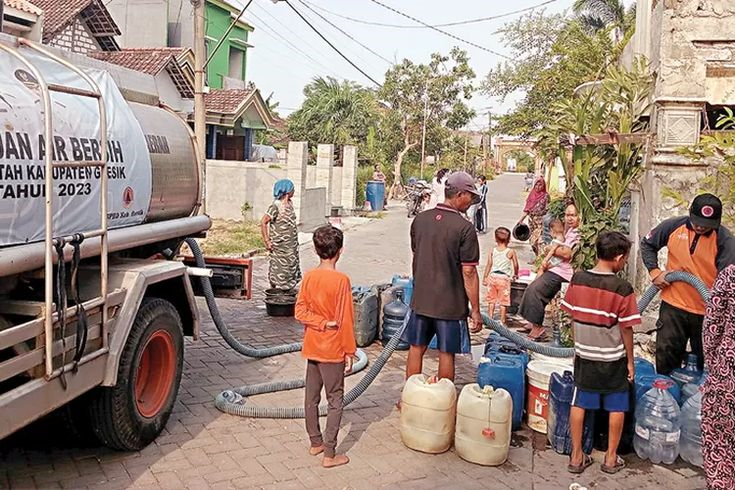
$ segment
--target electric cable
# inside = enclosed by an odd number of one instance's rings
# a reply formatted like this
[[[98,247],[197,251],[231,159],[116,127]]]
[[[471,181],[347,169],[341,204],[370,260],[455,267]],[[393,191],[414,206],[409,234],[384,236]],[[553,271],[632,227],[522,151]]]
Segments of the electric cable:
[[[559,0],[547,0],[536,5],[497,15],[447,23],[435,24],[430,26],[418,25],[393,24],[370,21],[363,20],[337,13],[311,2],[305,2],[313,7],[332,15],[343,19],[362,24],[383,27],[414,29],[423,29],[433,27],[448,27],[472,24],[498,19],[525,12],[531,11],[546,5],[557,2]]]
[[[345,55],[318,30],[299,10],[297,10],[289,0],[283,0],[312,30],[346,61],[354,68],[378,87],[382,89],[382,84],[379,83],[356,64]]]
[[[444,30],[438,28],[409,15],[377,0],[369,0],[374,3],[411,20],[451,38],[461,42],[503,58],[510,60],[514,59],[510,57],[488,48],[462,38]]]

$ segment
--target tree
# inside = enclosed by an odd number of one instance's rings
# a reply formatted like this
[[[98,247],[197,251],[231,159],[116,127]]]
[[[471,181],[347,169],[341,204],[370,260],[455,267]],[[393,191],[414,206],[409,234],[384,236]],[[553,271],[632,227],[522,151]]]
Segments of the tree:
[[[500,117],[496,132],[527,137],[532,136],[555,121],[548,107],[571,96],[579,85],[599,79],[610,60],[615,59],[619,46],[615,46],[606,30],[590,34],[577,20],[568,18],[561,14],[546,15],[542,12],[534,12],[520,18],[500,30],[505,44],[510,50],[510,57],[514,61],[501,63],[489,72],[482,86],[483,91],[487,94],[505,100],[508,96],[518,93],[525,93],[522,99],[510,113]]]
[[[575,0],[573,7],[573,11],[578,17],[582,25],[594,32],[604,30],[611,26],[619,28],[623,32],[627,31],[634,26],[636,7],[634,3],[627,11],[622,0]]]
[[[339,81],[331,77],[317,77],[303,89],[305,100],[300,108],[289,116],[287,123],[288,135],[293,140],[308,141],[312,144],[327,143],[339,145],[350,144],[360,145],[364,143],[371,128],[375,128],[378,106],[374,92],[354,82],[348,81]]]
[[[392,196],[401,185],[401,169],[405,156],[421,144],[423,124],[426,124],[427,142],[429,135],[442,134],[437,128],[458,129],[466,125],[474,115],[474,111],[465,103],[471,98],[473,90],[472,82],[475,75],[468,62],[467,53],[455,47],[447,56],[434,52],[428,64],[418,64],[406,59],[389,70],[379,94],[380,99],[386,103],[390,111],[389,122],[403,139],[395,156],[394,165],[394,180],[390,191]]]

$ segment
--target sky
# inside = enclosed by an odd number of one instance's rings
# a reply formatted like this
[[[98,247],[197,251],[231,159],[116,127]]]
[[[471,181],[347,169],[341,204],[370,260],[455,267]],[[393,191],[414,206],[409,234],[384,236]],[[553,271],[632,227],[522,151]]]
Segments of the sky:
[[[475,84],[479,85],[490,69],[504,59],[498,55],[451,38],[428,28],[397,28],[363,24],[334,15],[338,14],[363,21],[408,26],[421,26],[416,22],[387,9],[370,0],[290,0],[291,4],[341,51],[372,78],[381,83],[391,64],[407,58],[419,63],[426,63],[433,52],[448,53],[453,46],[459,46],[468,52],[471,65],[477,76]],[[265,99],[272,93],[274,100],[280,103],[278,111],[283,117],[297,109],[303,100],[303,87],[316,76],[327,76],[356,81],[367,86],[374,86],[372,82],[344,60],[324,41],[284,2],[275,3],[271,0],[254,0],[243,17],[255,28],[248,41],[255,47],[248,50],[247,79],[254,82]],[[383,3],[431,25],[499,15],[548,3],[540,8],[552,13],[570,9],[574,0],[518,0],[512,1],[486,0],[378,0]],[[440,28],[488,50],[504,55],[509,54],[496,30],[524,14],[518,13],[509,16],[473,24]],[[514,105],[514,99],[502,103],[477,91],[469,103],[479,115],[470,124],[470,129],[480,130],[487,127],[487,111],[501,115]],[[374,52],[361,46],[318,16],[316,12]],[[242,0],[229,0],[235,5],[242,4]]]

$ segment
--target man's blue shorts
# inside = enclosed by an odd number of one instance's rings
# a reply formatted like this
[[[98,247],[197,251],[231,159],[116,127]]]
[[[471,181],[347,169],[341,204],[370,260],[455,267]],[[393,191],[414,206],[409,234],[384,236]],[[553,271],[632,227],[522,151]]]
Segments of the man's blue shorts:
[[[401,339],[411,345],[428,346],[435,334],[437,338],[437,347],[440,352],[459,354],[462,353],[462,329],[467,329],[466,322],[461,320],[444,320],[432,318],[417,314],[412,312],[406,329]]]
[[[599,393],[581,390],[575,387],[573,392],[572,405],[587,410],[596,410],[601,408],[608,412],[625,412],[629,411],[629,391],[609,393]]]

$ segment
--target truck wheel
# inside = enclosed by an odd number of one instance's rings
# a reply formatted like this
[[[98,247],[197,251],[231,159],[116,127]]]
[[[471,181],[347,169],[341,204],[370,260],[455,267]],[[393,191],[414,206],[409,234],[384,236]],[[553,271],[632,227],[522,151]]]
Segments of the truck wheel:
[[[96,435],[102,443],[112,448],[122,450],[141,450],[156,438],[166,425],[177,397],[183,364],[184,344],[182,323],[176,308],[166,300],[155,298],[145,298],[140,307],[120,360],[116,385],[112,387],[100,387],[90,406],[92,426]]]

